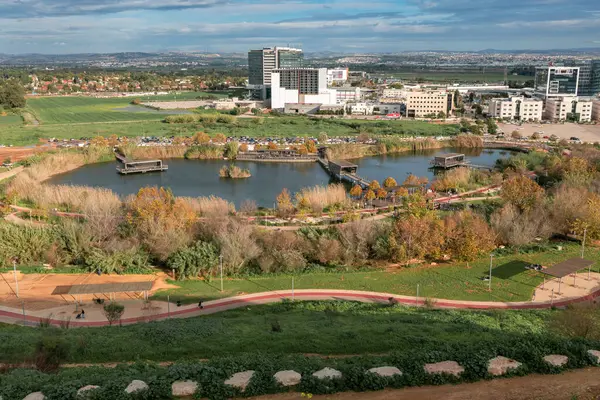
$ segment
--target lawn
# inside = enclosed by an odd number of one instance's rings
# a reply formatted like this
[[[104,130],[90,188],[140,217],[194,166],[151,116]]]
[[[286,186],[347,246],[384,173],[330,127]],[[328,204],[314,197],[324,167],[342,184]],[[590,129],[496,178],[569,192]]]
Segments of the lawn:
[[[92,137],[97,135],[108,136],[113,134],[130,137],[145,136],[158,136],[191,135],[199,131],[204,131],[210,134],[223,133],[227,135],[263,137],[308,136],[318,136],[322,131],[331,136],[342,136],[355,135],[362,132],[378,135],[444,136],[458,133],[458,125],[438,125],[420,121],[365,121],[314,119],[303,117],[265,117],[262,124],[256,124],[255,119],[243,118],[238,119],[235,124],[218,123],[204,125],[200,123],[186,124],[169,124],[162,122],[166,115],[110,111],[114,108],[119,108],[128,105],[103,103],[105,105],[81,105],[80,109],[89,111],[87,115],[92,119],[113,118],[107,122],[79,123],[68,124],[68,128],[63,124],[43,122],[44,112],[48,118],[82,118],[72,111],[56,110],[49,108],[43,109],[38,116],[43,121],[40,126],[10,125],[0,130],[0,144],[25,145],[38,143],[40,139],[56,138],[61,139]],[[128,121],[130,115],[139,120]],[[56,98],[60,102],[69,98]],[[75,106],[69,110],[79,109]],[[114,120],[118,117],[124,120]],[[152,120],[143,120],[148,117]]]
[[[187,359],[200,359],[249,353],[294,354],[378,354],[417,348],[422,349],[458,345],[464,342],[491,342],[500,336],[504,338],[519,335],[538,335],[545,331],[546,321],[551,311],[505,311],[487,312],[448,310],[432,310],[374,304],[365,304],[350,302],[286,302],[271,305],[253,306],[212,315],[183,319],[177,319],[125,326],[62,330],[61,334],[70,347],[68,362],[101,362],[145,360],[163,361]],[[17,362],[32,353],[37,339],[49,333],[47,328],[30,328],[12,325],[0,325],[0,362]],[[15,338],[19,338],[19,346],[14,345]]]
[[[579,246],[572,244],[564,245],[563,251],[551,250],[539,253],[509,255],[495,257],[492,278],[492,291],[488,292],[488,283],[480,279],[489,274],[489,258],[485,257],[473,263],[454,263],[450,265],[426,266],[399,269],[395,272],[376,271],[370,272],[354,272],[308,273],[294,276],[294,285],[296,289],[341,289],[383,292],[404,295],[415,296],[419,284],[419,296],[425,298],[435,298],[480,301],[530,301],[535,287],[542,283],[543,279],[542,275],[523,268],[530,263],[539,263],[543,265],[551,265],[569,258],[579,256]],[[157,292],[153,298],[159,300],[165,300],[169,295],[172,302],[179,300],[185,303],[191,303],[242,294],[276,290],[291,289],[292,275],[278,275],[273,276],[226,279],[224,283],[224,292],[220,292],[220,283],[217,279],[210,282],[196,280],[172,282],[181,288]],[[596,248],[587,250],[586,257],[600,262],[600,251]]]
[[[17,125],[22,124],[22,120],[20,116],[18,115],[11,115],[1,116],[0,114],[0,126],[4,127],[10,125]]]

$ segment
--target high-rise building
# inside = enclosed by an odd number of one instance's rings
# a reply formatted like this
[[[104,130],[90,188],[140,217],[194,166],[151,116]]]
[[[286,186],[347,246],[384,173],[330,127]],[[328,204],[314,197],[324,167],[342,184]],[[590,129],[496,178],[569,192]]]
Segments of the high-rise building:
[[[273,47],[257,50],[250,50],[248,53],[249,85],[271,85],[271,74],[274,69],[283,68],[298,68],[302,67],[303,61],[303,51],[299,49],[287,47]]]
[[[273,109],[280,109],[284,108],[286,104],[311,104],[334,105],[337,103],[337,93],[335,89],[328,89],[327,84],[327,68],[322,68],[318,69],[314,68],[295,68],[291,69],[279,69],[273,70],[271,79],[272,85],[272,94],[271,105]]]
[[[579,75],[578,96],[595,96],[600,93],[600,60],[586,60],[577,65],[580,69]]]
[[[540,67],[536,68],[535,85],[535,89],[537,93],[545,98],[567,96],[576,96],[578,92],[580,69],[579,67],[555,66],[550,66],[548,67]]]

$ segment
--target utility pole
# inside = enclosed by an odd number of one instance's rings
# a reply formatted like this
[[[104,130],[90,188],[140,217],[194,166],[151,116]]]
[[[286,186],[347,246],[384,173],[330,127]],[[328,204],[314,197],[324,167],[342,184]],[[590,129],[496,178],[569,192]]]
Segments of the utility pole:
[[[220,279],[221,283],[220,290],[222,293],[224,289],[223,284],[223,255],[221,254],[219,255],[220,265]]]

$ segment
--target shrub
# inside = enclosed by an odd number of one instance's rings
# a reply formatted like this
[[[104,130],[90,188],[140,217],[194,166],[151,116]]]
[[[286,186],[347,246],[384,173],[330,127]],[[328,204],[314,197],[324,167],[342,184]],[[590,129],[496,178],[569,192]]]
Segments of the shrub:
[[[214,271],[213,270],[218,264],[218,252],[215,246],[211,243],[199,241],[192,246],[183,248],[170,255],[167,261],[167,266],[172,269],[176,270],[178,280],[182,280],[199,276],[210,277]]]
[[[115,302],[107,303],[103,308],[103,312],[108,321],[111,327],[115,322],[120,321],[125,309],[124,305],[119,304]]]
[[[37,369],[42,372],[54,372],[58,370],[62,362],[68,357],[69,351],[68,345],[62,336],[56,332],[51,332],[48,334],[43,336],[36,345],[34,359],[35,364]]]

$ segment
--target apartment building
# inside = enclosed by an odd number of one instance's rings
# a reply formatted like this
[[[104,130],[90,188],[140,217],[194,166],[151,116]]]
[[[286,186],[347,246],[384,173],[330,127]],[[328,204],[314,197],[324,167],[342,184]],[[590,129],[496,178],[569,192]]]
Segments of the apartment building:
[[[566,97],[555,98],[551,98],[546,101],[546,107],[544,113],[544,119],[551,121],[563,121],[570,120],[580,122],[588,122],[592,120],[593,102],[591,99],[580,98],[575,96],[564,96]]]
[[[490,100],[488,113],[491,117],[511,120],[534,121],[542,120],[543,112],[543,101],[538,99],[529,98],[525,98],[521,96],[517,96],[509,98],[497,98]]]
[[[349,102],[358,102],[361,98],[361,92],[360,88],[356,87],[335,87],[336,95],[336,104],[345,104]]]
[[[327,84],[330,86],[336,84],[340,84],[345,83],[348,79],[348,68],[336,68],[332,69],[328,69],[327,72]]]
[[[453,93],[443,90],[441,91],[414,91],[406,92],[406,98],[405,102],[406,106],[406,117],[423,117],[431,115],[436,115],[442,112],[447,115],[453,110]]]
[[[592,120],[599,122],[600,122],[600,99],[597,98],[592,100]]]
[[[271,107],[274,109],[284,109],[286,104],[311,104],[334,105],[337,103],[337,93],[335,89],[328,89],[327,84],[327,68],[295,68],[293,69],[279,69],[273,70],[271,77]]]

